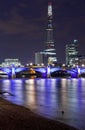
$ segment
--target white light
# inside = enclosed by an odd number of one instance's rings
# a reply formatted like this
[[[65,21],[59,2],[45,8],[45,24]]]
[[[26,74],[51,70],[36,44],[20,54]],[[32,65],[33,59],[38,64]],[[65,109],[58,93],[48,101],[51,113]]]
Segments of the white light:
[[[34,63],[30,63],[31,67],[33,64]]]
[[[62,64],[63,67],[65,67],[65,64]]]
[[[52,66],[55,66],[55,64],[52,64]]]
[[[79,40],[77,40],[75,38],[74,43],[75,43]]]
[[[41,65],[42,66],[44,66],[43,62]]]
[[[25,64],[28,66],[30,64]]]
[[[52,5],[48,5],[48,16],[52,16]]]
[[[82,67],[84,67],[84,64],[82,64]]]
[[[73,68],[74,67],[77,65],[73,64]]]

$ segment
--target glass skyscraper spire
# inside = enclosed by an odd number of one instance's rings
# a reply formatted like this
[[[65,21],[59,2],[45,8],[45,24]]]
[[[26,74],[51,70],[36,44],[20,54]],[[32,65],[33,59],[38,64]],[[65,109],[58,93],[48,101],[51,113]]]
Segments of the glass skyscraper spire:
[[[57,63],[56,51],[54,43],[53,34],[53,28],[52,21],[53,17],[52,10],[52,3],[50,3],[52,2],[48,3],[48,22],[46,32],[46,46],[44,51],[45,57],[45,59],[49,65],[50,64]]]

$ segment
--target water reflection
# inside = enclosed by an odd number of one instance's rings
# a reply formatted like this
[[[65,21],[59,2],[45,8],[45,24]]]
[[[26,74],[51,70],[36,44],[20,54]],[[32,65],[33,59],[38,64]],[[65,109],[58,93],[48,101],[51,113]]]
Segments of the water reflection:
[[[36,97],[35,84],[33,79],[30,79],[25,82],[26,83],[25,88],[26,86],[26,106],[31,106],[33,108],[35,106],[36,102]]]
[[[15,96],[5,96],[5,98],[17,104],[19,104],[29,108],[33,111],[38,113],[44,116],[50,117],[51,118],[60,120],[78,128],[83,129],[85,129],[85,124],[84,126],[85,118],[85,80],[84,78],[74,79],[64,79],[56,78],[58,79],[53,79],[49,78],[51,79],[31,79],[25,80],[19,79],[7,80],[9,79],[3,80],[1,80],[0,85],[0,89],[4,90],[2,91],[7,91],[13,94]],[[63,117],[61,113],[61,112],[63,109],[65,113],[64,113]]]

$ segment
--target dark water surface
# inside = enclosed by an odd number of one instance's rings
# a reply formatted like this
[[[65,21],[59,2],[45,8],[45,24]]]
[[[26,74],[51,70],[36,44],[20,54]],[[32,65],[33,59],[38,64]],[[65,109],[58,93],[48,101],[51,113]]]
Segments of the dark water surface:
[[[51,79],[16,79],[8,80],[10,79],[0,80],[0,89],[1,91],[5,91],[8,93],[4,93],[4,98],[14,103],[25,106],[26,107],[31,109],[32,111],[37,113],[43,116],[48,117],[52,119],[59,120],[65,123],[75,127],[81,130],[85,130],[85,80],[84,78],[72,79],[71,78],[67,79],[62,78],[64,79],[56,78],[58,79],[53,79],[49,78]],[[64,112],[64,114],[61,113],[62,109]],[[13,94],[13,96],[12,97],[9,93]]]

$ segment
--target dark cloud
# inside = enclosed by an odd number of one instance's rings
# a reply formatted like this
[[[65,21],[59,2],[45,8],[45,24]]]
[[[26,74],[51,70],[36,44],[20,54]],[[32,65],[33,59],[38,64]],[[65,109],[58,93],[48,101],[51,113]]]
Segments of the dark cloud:
[[[47,8],[48,0],[34,0],[36,1],[30,0],[31,1],[25,0],[3,0],[0,4],[0,53],[1,57],[0,61],[7,57],[16,57],[14,58],[20,57],[21,59],[24,63],[28,61],[34,60],[34,54],[36,51],[40,51],[45,47],[46,29],[45,31],[47,24]],[[66,0],[51,0],[53,4],[53,19],[54,31],[54,35],[56,50],[58,59],[61,59],[58,61],[64,62],[65,60],[65,46],[69,40],[70,43],[75,37],[79,40],[80,48],[79,46],[80,52],[80,53],[84,53],[85,47],[85,40],[84,36],[85,32],[85,6],[85,1],[83,0],[72,0],[74,1]],[[62,50],[62,55],[60,51],[58,50]]]

